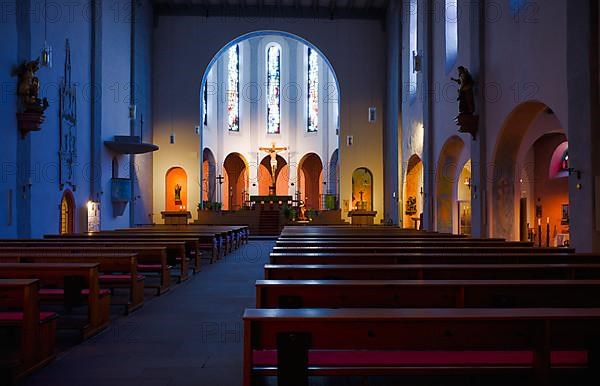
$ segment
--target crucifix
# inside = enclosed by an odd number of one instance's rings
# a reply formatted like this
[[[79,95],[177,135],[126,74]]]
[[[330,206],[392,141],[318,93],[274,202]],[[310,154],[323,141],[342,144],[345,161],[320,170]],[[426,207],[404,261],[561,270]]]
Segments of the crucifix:
[[[272,184],[270,188],[270,195],[275,195],[276,180],[277,160],[277,154],[282,151],[289,149],[286,147],[277,147],[273,142],[271,147],[260,147],[259,150],[268,153],[270,156],[271,175],[272,179]]]
[[[220,173],[218,177],[216,177],[217,182],[219,185],[219,190],[216,192],[220,192],[218,193],[222,194],[221,191],[221,186],[223,183],[224,178]]]

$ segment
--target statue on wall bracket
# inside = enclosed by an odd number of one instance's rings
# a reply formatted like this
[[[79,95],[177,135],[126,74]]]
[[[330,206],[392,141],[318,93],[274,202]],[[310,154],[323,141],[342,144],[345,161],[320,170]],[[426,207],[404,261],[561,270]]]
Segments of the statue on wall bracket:
[[[475,140],[478,128],[479,116],[475,115],[474,81],[472,76],[468,70],[462,66],[458,66],[458,78],[450,78],[459,85],[458,93],[459,111],[459,115],[454,119],[458,127],[459,125],[459,132],[464,133],[468,133],[472,135],[473,140]]]
[[[12,75],[18,77],[18,84],[17,89],[18,101],[17,122],[23,139],[26,135],[29,131],[39,131],[45,119],[44,113],[49,105],[47,98],[39,98],[40,86],[39,78],[35,75],[40,68],[40,58],[32,61],[25,61],[12,70]]]
[[[60,136],[59,141],[59,188],[62,190],[66,185],[70,185],[75,191],[76,187],[75,176],[74,170],[77,158],[77,93],[76,84],[72,83],[71,76],[71,57],[70,44],[68,39],[66,39],[65,50],[65,59],[64,76],[61,81],[59,95],[60,102],[59,117],[59,132]]]

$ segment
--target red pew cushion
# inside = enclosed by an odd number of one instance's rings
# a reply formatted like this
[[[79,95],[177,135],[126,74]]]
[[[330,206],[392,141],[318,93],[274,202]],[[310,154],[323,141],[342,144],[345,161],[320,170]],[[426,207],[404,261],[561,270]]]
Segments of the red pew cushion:
[[[39,292],[40,296],[47,297],[51,297],[53,296],[60,297],[64,296],[64,289],[40,289]],[[99,292],[100,296],[105,296],[110,295],[110,290],[104,289],[100,289]],[[88,296],[91,290],[87,289],[83,289],[80,293],[84,296]]]
[[[23,320],[23,312],[0,312],[0,322],[17,322]],[[57,317],[57,314],[53,312],[40,312],[40,322],[45,322],[53,319]]]
[[[111,282],[128,282],[132,279],[130,274],[125,274],[123,275],[100,275],[99,277],[100,281]],[[143,280],[145,276],[141,275],[137,275],[137,280]]]
[[[419,366],[430,367],[441,366],[532,366],[534,354],[530,351],[386,351],[342,351],[310,350],[309,355],[309,365],[322,367],[331,366],[341,367],[378,366],[394,366],[398,367]],[[555,351],[551,353],[552,366],[585,366],[588,360],[586,351]],[[277,350],[260,350],[253,353],[253,362],[255,366],[277,366]]]

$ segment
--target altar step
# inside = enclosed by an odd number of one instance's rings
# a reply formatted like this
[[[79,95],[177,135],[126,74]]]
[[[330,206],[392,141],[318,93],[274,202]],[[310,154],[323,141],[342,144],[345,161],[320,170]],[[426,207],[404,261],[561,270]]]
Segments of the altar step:
[[[268,236],[275,236],[280,234],[282,229],[282,225],[280,223],[280,212],[277,210],[260,210],[259,213],[259,227],[257,235]]]

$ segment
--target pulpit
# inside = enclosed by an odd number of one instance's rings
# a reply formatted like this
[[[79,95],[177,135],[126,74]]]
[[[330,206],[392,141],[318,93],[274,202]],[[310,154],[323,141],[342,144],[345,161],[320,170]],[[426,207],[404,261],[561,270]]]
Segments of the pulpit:
[[[188,224],[188,220],[192,217],[190,211],[161,211],[161,215],[165,225],[184,225]]]
[[[351,217],[351,221],[352,225],[373,225],[375,216],[377,215],[377,211],[361,210],[353,210],[348,213],[348,217]]]

